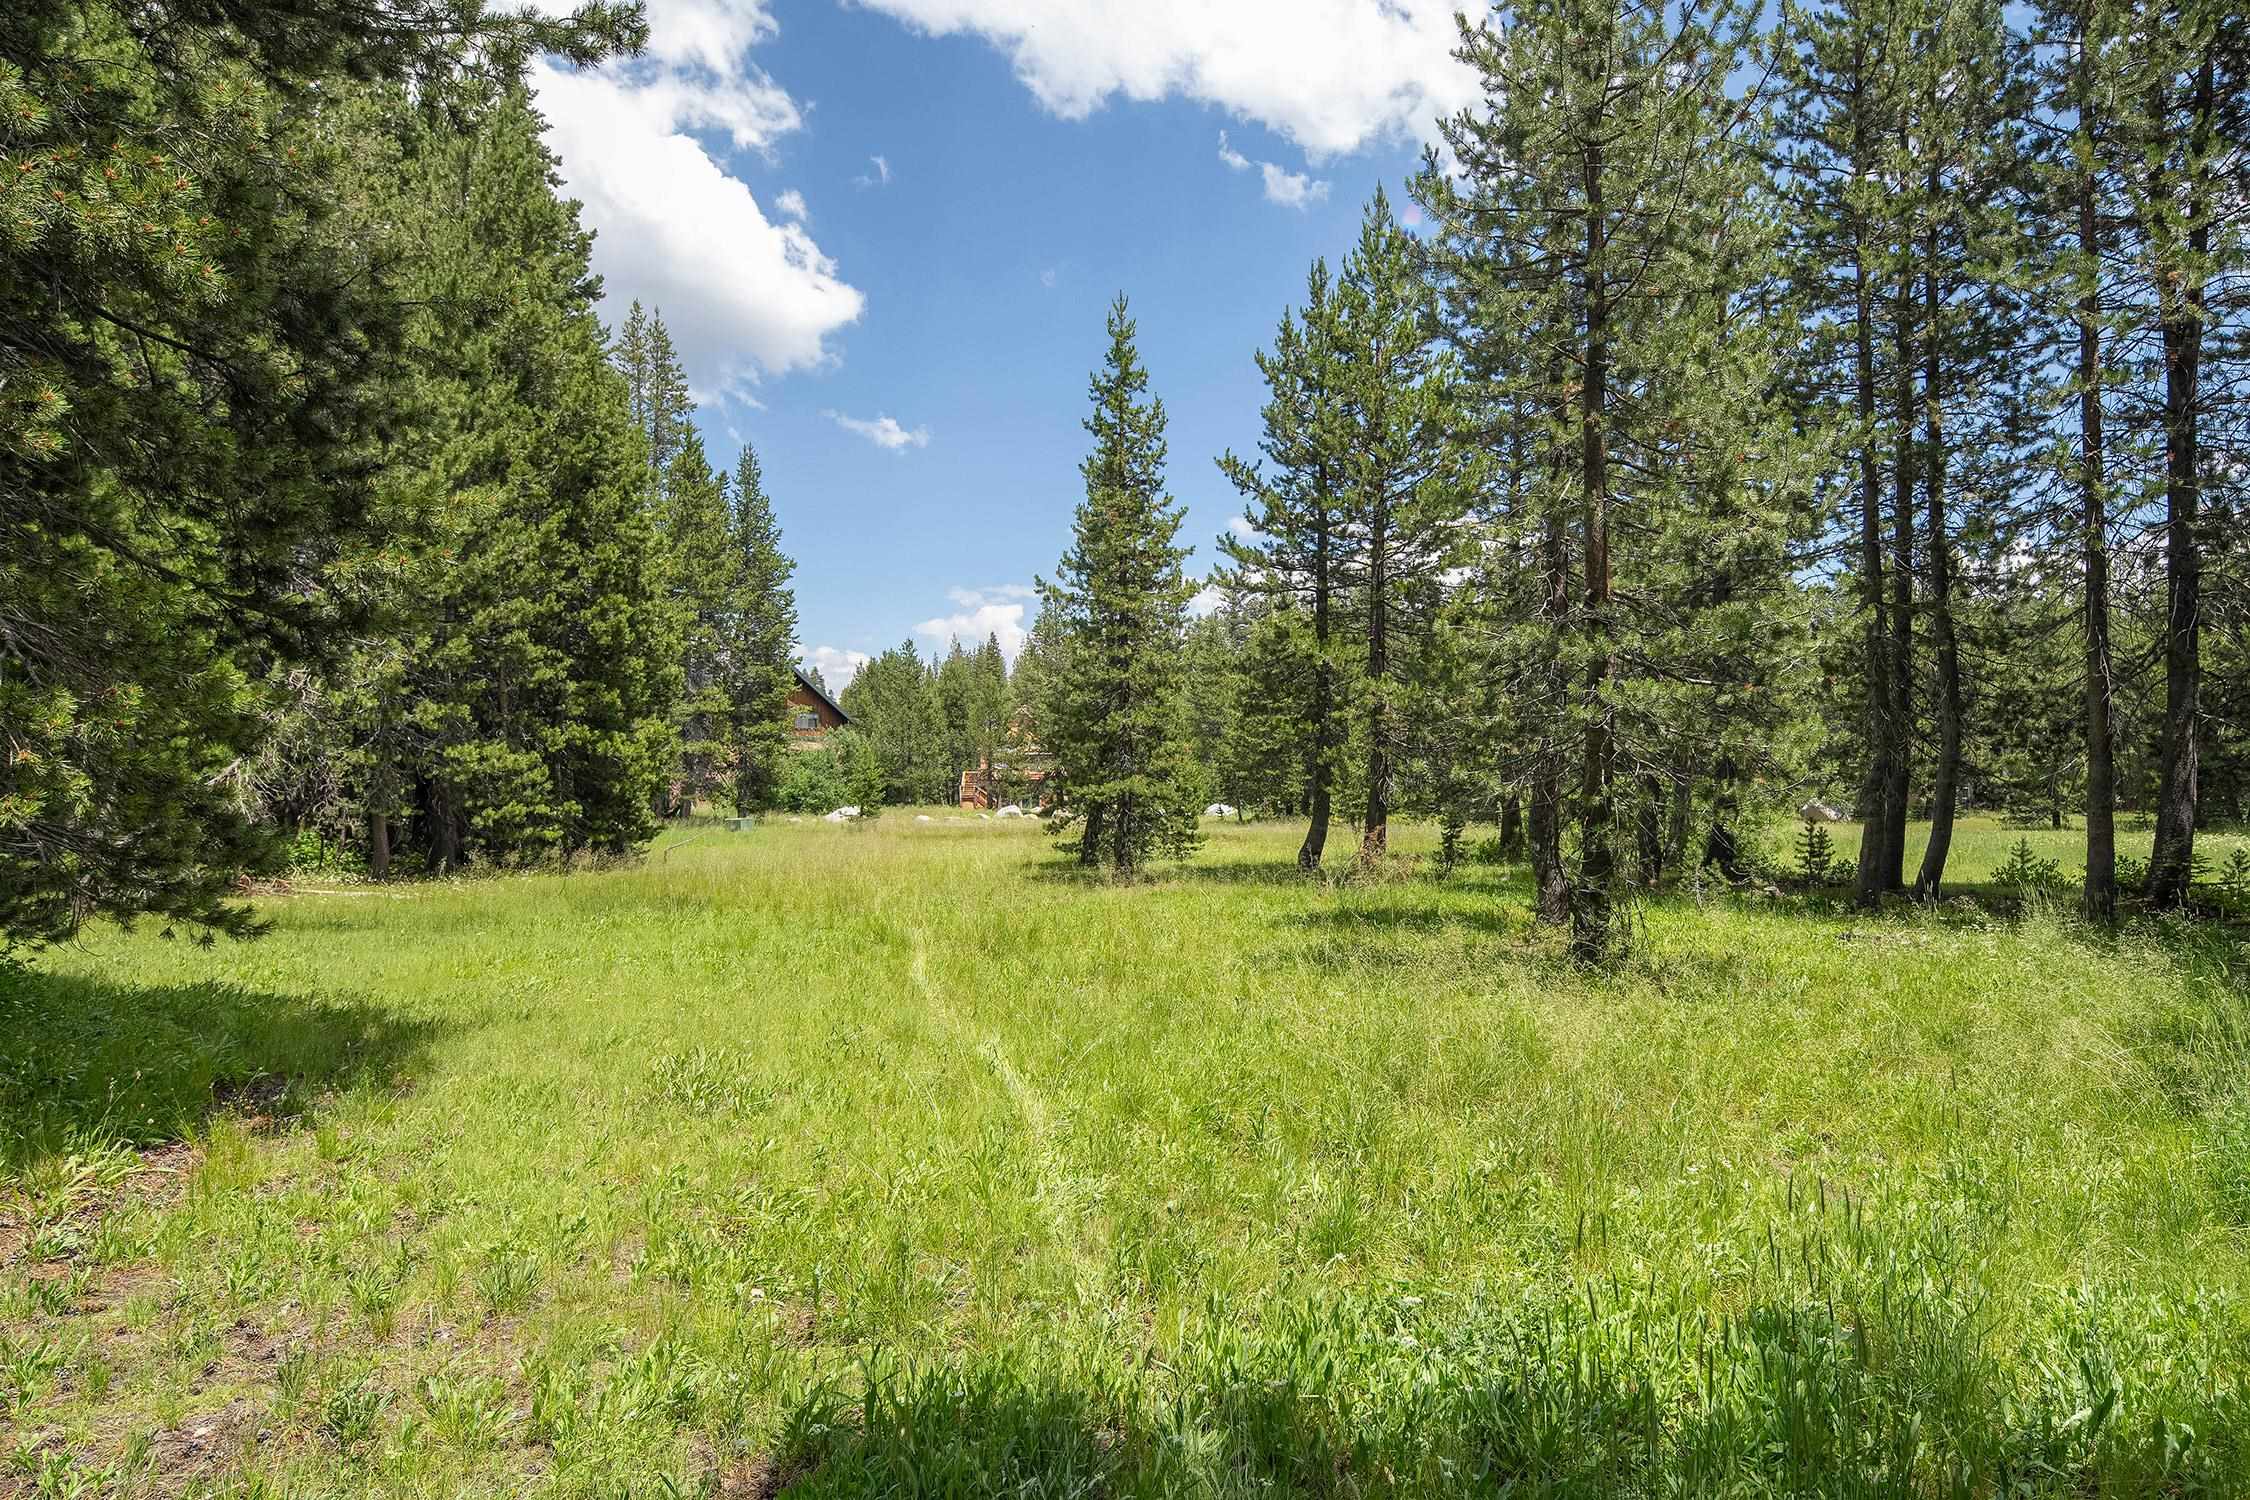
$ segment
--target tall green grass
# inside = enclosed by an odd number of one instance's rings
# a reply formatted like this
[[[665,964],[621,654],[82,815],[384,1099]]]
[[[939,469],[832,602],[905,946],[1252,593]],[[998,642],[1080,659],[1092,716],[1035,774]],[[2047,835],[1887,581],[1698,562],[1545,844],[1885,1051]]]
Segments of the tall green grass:
[[[209,952],[111,931],[1,977],[0,1485],[283,1494],[1562,1494],[2230,1494],[2250,1491],[2250,980],[2226,931],[2158,922],[2098,935],[2051,911],[1820,912],[1786,899],[1677,896],[1643,907],[1635,959],[1614,975],[1577,973],[1527,920],[1518,871],[1308,883],[1293,872],[1290,827],[1219,825],[1196,863],[1129,886],[1082,879],[1030,827],[942,820],[774,825],[673,838],[638,869],[279,896],[268,940]]]

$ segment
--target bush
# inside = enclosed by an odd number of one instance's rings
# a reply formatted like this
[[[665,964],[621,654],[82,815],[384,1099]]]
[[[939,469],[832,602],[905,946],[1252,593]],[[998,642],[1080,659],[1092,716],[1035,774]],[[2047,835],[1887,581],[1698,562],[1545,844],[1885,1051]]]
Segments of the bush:
[[[2058,860],[2037,858],[2033,854],[2027,839],[2019,838],[2012,847],[2006,860],[1993,877],[1994,883],[2002,892],[2021,898],[2037,893],[2061,890],[2065,884]]]
[[[782,771],[775,794],[775,803],[785,811],[810,814],[824,813],[849,802],[849,790],[832,752],[824,749],[792,751]]]

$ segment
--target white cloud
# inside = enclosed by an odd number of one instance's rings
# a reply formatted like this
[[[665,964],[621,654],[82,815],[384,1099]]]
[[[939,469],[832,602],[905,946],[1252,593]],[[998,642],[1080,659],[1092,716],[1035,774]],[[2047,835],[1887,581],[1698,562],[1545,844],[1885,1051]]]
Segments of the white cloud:
[[[604,279],[611,322],[631,297],[662,309],[696,393],[705,398],[743,390],[757,379],[832,362],[829,338],[861,315],[865,300],[805,231],[799,198],[794,223],[771,220],[746,185],[713,156],[697,133],[718,133],[738,149],[771,156],[776,140],[802,127],[803,115],[787,91],[750,60],[750,49],[777,31],[764,0],[657,0],[650,8],[650,48],[641,58],[586,72],[540,63],[530,76],[567,192],[582,201],[584,221],[597,232],[592,262]],[[783,218],[793,216],[786,193],[774,201]]]
[[[891,180],[892,172],[886,157],[879,154],[869,156],[869,160],[874,168],[873,172],[860,174],[853,179],[855,185],[861,188],[887,186]]]
[[[1301,210],[1313,203],[1324,201],[1328,196],[1330,185],[1327,181],[1311,179],[1308,174],[1292,173],[1271,162],[1260,162],[1265,197],[1269,202]]]
[[[1064,118],[1081,118],[1116,96],[1146,102],[1176,96],[1203,102],[1265,125],[1317,158],[1350,152],[1377,138],[1431,139],[1434,119],[1472,102],[1479,93],[1473,72],[1453,58],[1459,0],[1137,0],[1123,25],[1117,0],[861,0],[932,35],[977,34],[1010,57],[1018,76],[1045,108]]]
[[[842,428],[858,435],[886,450],[901,451],[907,447],[926,447],[930,440],[928,427],[905,428],[891,416],[880,414],[873,420],[852,417],[834,410],[828,410],[823,414]]]
[[[809,222],[809,211],[801,192],[795,189],[788,189],[779,194],[775,200],[777,209],[785,216],[801,223]]]
[[[1238,172],[1257,167],[1261,174],[1266,200],[1277,204],[1302,210],[1312,203],[1327,199],[1330,184],[1323,180],[1315,181],[1306,174],[1290,172],[1273,162],[1253,160],[1231,145],[1227,131],[1219,132],[1218,158],[1230,169]]]
[[[1058,273],[1056,268],[1049,267],[1042,270],[1039,277],[1042,287],[1051,289],[1056,285]]]
[[[808,669],[816,672],[831,694],[840,692],[872,658],[865,652],[820,645],[805,653],[801,660]]]
[[[968,648],[981,644],[988,636],[995,636],[1005,657],[1012,663],[1028,635],[1025,620],[1029,601],[1036,597],[1036,588],[1022,583],[976,588],[955,587],[947,591],[949,600],[959,607],[955,612],[925,620],[914,626],[914,632],[940,648],[956,637]]]
[[[1199,618],[1209,615],[1218,609],[1224,601],[1224,592],[1216,584],[1207,584],[1188,600],[1187,608],[1190,615]]]
[[[1228,528],[1235,536],[1247,539],[1258,535],[1258,529],[1254,522],[1246,515],[1237,515],[1229,520]]]

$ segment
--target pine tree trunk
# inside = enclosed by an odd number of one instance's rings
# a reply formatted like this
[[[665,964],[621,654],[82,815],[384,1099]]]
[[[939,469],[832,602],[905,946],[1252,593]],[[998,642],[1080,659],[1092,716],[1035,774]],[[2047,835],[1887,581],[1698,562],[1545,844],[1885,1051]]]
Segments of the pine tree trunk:
[[[1571,893],[1562,858],[1562,781],[1560,757],[1550,752],[1542,753],[1542,764],[1534,783],[1528,810],[1529,853],[1534,885],[1534,912],[1539,922],[1559,926],[1571,918]]]
[[[1090,868],[1098,865],[1104,856],[1104,807],[1098,803],[1086,810],[1078,850],[1078,862],[1081,867]]]
[[[1960,667],[1951,598],[1953,560],[1945,506],[1946,452],[1942,425],[1941,340],[1936,231],[1932,230],[1926,252],[1924,350],[1924,448],[1922,464],[1927,506],[1927,547],[1931,580],[1930,598],[1936,667],[1938,745],[1933,779],[1931,828],[1916,886],[1916,895],[1931,900],[1939,895],[1955,820],[1962,740]],[[1934,200],[1938,185],[1933,174],[1931,189]]]
[[[1607,478],[1607,307],[1604,260],[1603,150],[1598,143],[1583,147],[1586,264],[1585,339],[1579,411],[1585,558],[1583,629],[1587,643],[1586,718],[1579,795],[1581,870],[1572,901],[1571,955],[1582,964],[1604,961],[1616,951],[1613,777],[1615,753],[1614,728],[1606,691],[1615,666],[1610,633],[1611,576]]]
[[[2080,468],[2084,586],[2087,867],[2082,900],[2087,918],[2104,924],[2116,919],[2115,843],[2115,781],[2102,378],[2103,372],[2099,324],[2100,248],[2095,181],[2089,165],[2078,174],[2078,241],[2085,267],[2079,304]],[[2094,0],[2081,0],[2077,69],[2080,129],[2091,130],[2084,112],[2093,107],[2086,23]]]
[[[1911,292],[1903,279],[1894,301],[1896,357],[1895,432],[1891,574],[1891,651],[1888,737],[1891,753],[1883,795],[1884,842],[1881,851],[1880,890],[1901,890],[1910,804],[1913,733],[1913,583],[1916,503],[1914,381],[1910,328],[1913,315]]]
[[[1501,855],[1504,859],[1513,859],[1521,857],[1524,847],[1523,805],[1520,797],[1510,792],[1503,800],[1500,812],[1498,837]]]
[[[1636,802],[1637,884],[1644,890],[1653,890],[1661,881],[1665,862],[1662,826],[1663,793],[1659,781],[1653,774],[1643,773],[1640,777]]]
[[[1693,783],[1689,777],[1684,775],[1673,778],[1671,809],[1666,841],[1667,862],[1680,862],[1686,859],[1693,815]]]
[[[2154,906],[2184,904],[2193,875],[2193,845],[2197,807],[2198,725],[2200,690],[2201,559],[2199,537],[2199,380],[2204,314],[2200,273],[2177,267],[2161,295],[2165,385],[2167,618],[2164,640],[2166,692],[2158,805],[2146,896]],[[2198,73],[2193,107],[2197,145],[2207,132],[2213,101],[2213,68],[2207,57]],[[2190,262],[2198,265],[2208,250],[2209,230],[2200,196],[2191,191],[2188,208]]]
[[[1562,857],[1562,836],[1564,768],[1562,748],[1553,735],[1543,735],[1537,750],[1537,761],[1529,809],[1530,856],[1534,885],[1536,918],[1542,922],[1560,926],[1571,918],[1572,894]],[[1565,519],[1558,505],[1549,504],[1543,521],[1541,541],[1543,580],[1542,614],[1550,630],[1559,634],[1566,627],[1570,590]],[[1548,715],[1560,717],[1571,688],[1559,662],[1559,648],[1550,643],[1543,676]],[[1559,431],[1567,410],[1558,397],[1555,419]],[[1559,451],[1553,456],[1558,479],[1567,468]],[[1554,384],[1562,389],[1559,371]]]
[[[1331,743],[1335,688],[1330,647],[1332,612],[1330,568],[1331,542],[1323,486],[1316,484],[1322,511],[1316,530],[1313,626],[1316,651],[1309,826],[1297,858],[1301,870],[1318,870],[1323,858],[1331,812]]]
[[[1888,876],[1890,797],[1898,748],[1895,742],[1898,717],[1893,688],[1891,627],[1885,587],[1879,467],[1874,437],[1876,395],[1873,350],[1873,307],[1864,247],[1855,228],[1854,259],[1855,321],[1855,407],[1862,429],[1860,448],[1860,581],[1865,622],[1866,715],[1869,754],[1859,802],[1862,830],[1854,897],[1862,905],[1873,905],[1894,883]]]
[[[391,845],[388,813],[381,810],[371,810],[368,814],[368,869],[371,877],[380,880],[386,878],[391,856]]]
[[[1382,857],[1387,846],[1387,822],[1391,783],[1390,729],[1386,679],[1388,667],[1387,601],[1388,501],[1381,495],[1374,497],[1368,537],[1368,585],[1367,589],[1369,702],[1368,717],[1369,740],[1366,803],[1360,859],[1373,861]]]

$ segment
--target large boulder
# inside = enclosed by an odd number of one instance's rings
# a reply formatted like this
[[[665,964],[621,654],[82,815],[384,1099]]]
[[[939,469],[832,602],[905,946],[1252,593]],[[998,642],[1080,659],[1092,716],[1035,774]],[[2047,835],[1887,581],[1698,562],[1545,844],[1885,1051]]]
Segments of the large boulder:
[[[1203,812],[1204,817],[1230,817],[1236,814],[1237,809],[1232,806],[1218,802],[1214,802],[1206,807]]]
[[[1800,818],[1806,822],[1829,823],[1844,821],[1845,815],[1842,811],[1829,804],[1816,799],[1805,803],[1800,809]]]

